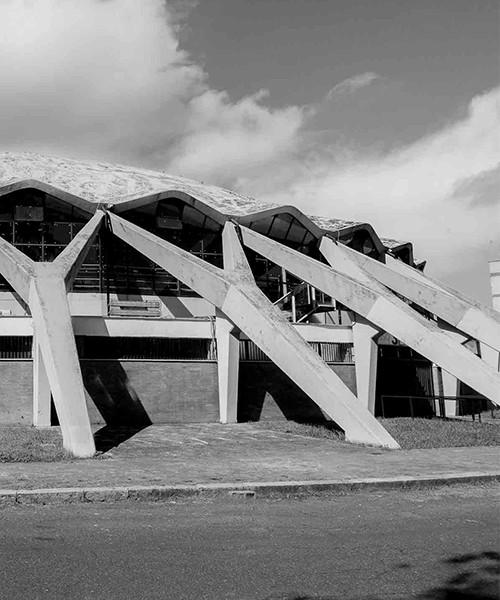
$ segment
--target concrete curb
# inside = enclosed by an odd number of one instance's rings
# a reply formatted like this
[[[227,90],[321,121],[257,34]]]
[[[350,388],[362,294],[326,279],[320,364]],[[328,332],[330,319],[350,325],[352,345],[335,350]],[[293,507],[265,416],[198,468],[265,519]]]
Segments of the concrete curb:
[[[13,505],[71,503],[105,503],[127,501],[174,501],[193,498],[208,499],[217,497],[236,498],[277,498],[329,495],[342,495],[362,491],[423,489],[450,485],[500,482],[500,472],[496,473],[481,473],[445,474],[437,476],[403,477],[320,481],[260,482],[231,483],[169,486],[149,486],[35,489],[31,490],[0,490],[0,507]]]

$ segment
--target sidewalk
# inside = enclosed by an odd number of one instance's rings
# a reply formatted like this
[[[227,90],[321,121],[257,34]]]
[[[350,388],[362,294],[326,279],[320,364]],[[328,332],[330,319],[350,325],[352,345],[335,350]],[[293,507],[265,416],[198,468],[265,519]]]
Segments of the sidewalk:
[[[140,432],[107,453],[103,458],[53,463],[0,463],[0,503],[39,501],[55,496],[68,501],[126,499],[136,496],[153,497],[223,492],[243,490],[257,490],[257,494],[282,492],[293,493],[302,489],[343,491],[361,486],[402,486],[420,482],[500,479],[499,447],[484,447],[389,451],[375,448],[339,445],[331,441],[264,430],[252,424],[224,425],[214,424],[152,426]]]

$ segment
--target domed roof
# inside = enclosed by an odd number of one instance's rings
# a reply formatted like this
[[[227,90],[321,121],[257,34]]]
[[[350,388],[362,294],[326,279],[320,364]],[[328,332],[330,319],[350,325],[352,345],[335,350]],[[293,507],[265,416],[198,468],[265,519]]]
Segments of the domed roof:
[[[270,214],[291,213],[317,235],[362,229],[368,230],[379,248],[383,247],[378,237],[369,224],[330,218],[306,215],[295,207],[261,202],[225,189],[156,171],[114,164],[76,160],[28,152],[22,153],[0,152],[0,196],[16,189],[36,187],[90,209],[97,204],[118,207],[122,210],[156,201],[169,195],[183,194],[225,217],[231,217],[248,222],[250,216],[258,217],[262,213]]]
[[[140,198],[144,198],[172,190],[184,192],[194,197],[225,214],[238,216],[262,211],[278,205],[260,203],[255,200],[218,187],[207,185],[187,179],[149,170],[107,163],[82,161],[33,153],[20,153],[2,152],[0,156],[0,188],[27,180],[38,181],[79,198],[97,204],[115,205]]]

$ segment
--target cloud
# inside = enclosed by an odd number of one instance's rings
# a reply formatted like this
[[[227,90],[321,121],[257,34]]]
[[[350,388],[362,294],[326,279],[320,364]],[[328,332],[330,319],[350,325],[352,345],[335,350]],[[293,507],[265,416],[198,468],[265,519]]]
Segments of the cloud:
[[[216,180],[221,184],[229,185],[238,176],[250,172],[263,165],[267,168],[279,158],[282,162],[292,149],[304,121],[304,110],[293,106],[273,111],[259,103],[266,96],[262,91],[232,104],[227,93],[207,90],[190,101],[187,108],[188,117],[182,137],[169,154],[171,158],[169,168],[175,172],[204,179]]]
[[[361,89],[370,85],[374,81],[380,78],[380,76],[373,72],[364,72],[366,73],[359,74],[344,80],[330,89],[327,95],[327,99],[330,99],[336,95],[353,93]]]
[[[428,260],[430,271],[445,278],[474,261],[473,257],[498,254],[498,188],[493,172],[500,165],[497,140],[499,88],[472,98],[465,116],[451,118],[447,126],[411,144],[385,152],[360,150],[355,140],[343,140],[343,145],[328,143],[311,129],[311,116],[327,108],[321,101],[313,105],[270,107],[265,89],[239,99],[210,86],[209,74],[179,46],[180,30],[194,1],[134,0],[1,0],[0,5],[0,116],[0,144],[3,149],[36,150],[77,157],[128,163],[160,169],[229,187],[265,200],[297,205],[306,212],[371,222],[382,236],[414,241],[417,256]],[[341,82],[330,90],[328,98],[357,91],[381,77],[368,71]]]
[[[286,183],[275,176],[273,186],[268,180],[263,187],[255,181],[243,181],[244,185],[256,194],[262,193],[270,201],[296,204],[306,212],[355,219],[372,223],[380,234],[414,242],[418,257],[429,259],[430,270],[442,277],[457,270],[466,256],[473,252],[488,249],[492,259],[495,252],[500,253],[498,230],[500,219],[498,179],[493,183],[488,175],[500,165],[498,142],[500,87],[472,98],[465,117],[450,123],[442,129],[411,144],[383,154],[365,156],[361,153],[339,157],[325,149],[309,160],[295,165],[293,178]],[[488,202],[471,202],[471,182],[482,180],[497,190],[495,200]],[[469,182],[469,193],[466,198],[456,194],[457,190],[465,181]]]
[[[0,76],[2,83],[0,113],[10,115],[0,124],[0,137],[3,145],[36,148],[54,148],[72,153],[96,152],[102,156],[111,155],[119,149],[130,148],[122,153],[132,157],[138,150],[162,145],[166,136],[174,134],[183,115],[183,98],[204,87],[204,74],[198,66],[190,63],[186,54],[178,48],[171,14],[160,0],[147,0],[138,4],[135,0],[82,0],[78,1],[48,0],[5,0],[0,7]]]
[[[500,185],[500,167],[496,167],[477,176],[459,181],[456,186],[453,193],[453,198],[461,202],[468,202],[471,206],[494,205],[498,205],[499,201]]]
[[[226,92],[209,88],[207,73],[179,47],[178,38],[182,20],[194,3],[188,0],[166,3],[161,0],[2,0],[0,7],[0,78],[1,83],[0,114],[9,116],[0,121],[0,140],[3,148],[39,150],[76,156],[135,163],[162,169],[168,165],[187,174],[202,176],[221,174],[224,169],[274,160],[275,156],[287,151],[303,121],[302,108],[292,107],[271,110],[264,105],[265,93],[261,92],[232,102]]]

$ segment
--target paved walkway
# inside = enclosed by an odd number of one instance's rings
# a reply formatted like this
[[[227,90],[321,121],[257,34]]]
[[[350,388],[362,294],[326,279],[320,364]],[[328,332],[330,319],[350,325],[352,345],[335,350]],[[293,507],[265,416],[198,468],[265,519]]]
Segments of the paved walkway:
[[[0,490],[55,488],[133,486],[165,486],[226,483],[324,481],[344,482],[393,478],[438,477],[481,474],[486,475],[500,474],[498,447],[485,447],[390,451],[373,448],[342,445],[330,440],[312,438],[265,430],[251,424],[226,425],[214,424],[152,426],[140,432],[107,453],[104,458],[53,463],[0,463]]]

